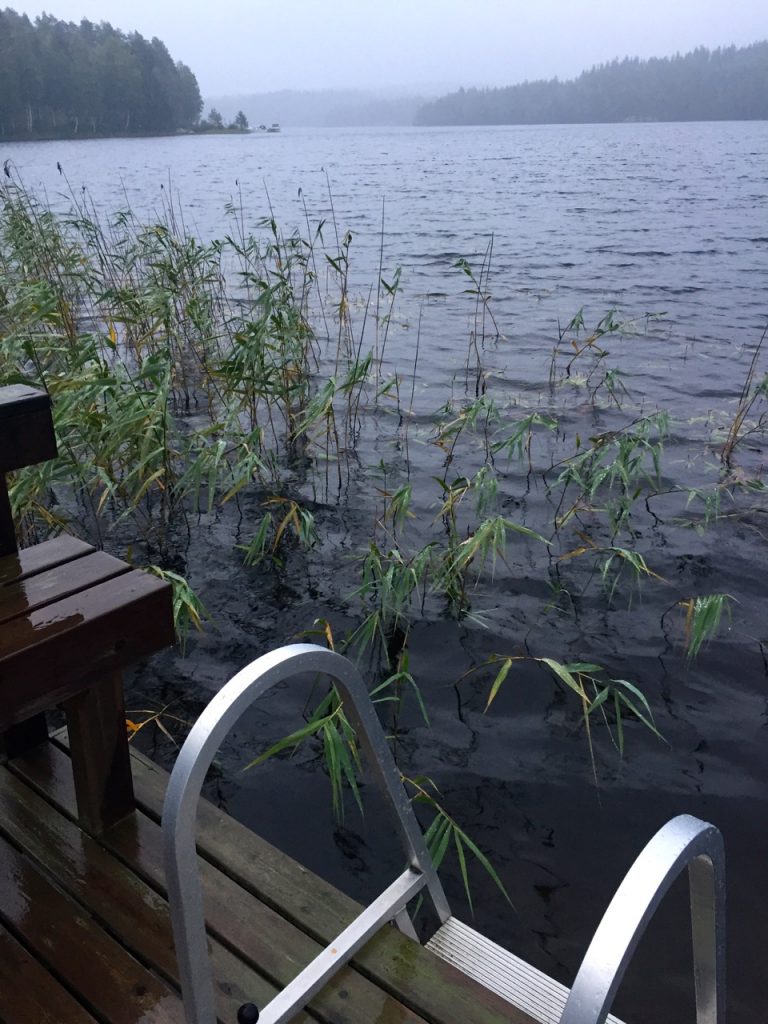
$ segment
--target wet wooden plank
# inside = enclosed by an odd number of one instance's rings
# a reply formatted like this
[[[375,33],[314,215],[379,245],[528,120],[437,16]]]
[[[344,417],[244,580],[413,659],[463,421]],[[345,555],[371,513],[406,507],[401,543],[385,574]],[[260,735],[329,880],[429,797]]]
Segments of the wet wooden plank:
[[[275,926],[270,909],[316,941],[316,949],[329,943],[363,908],[202,799],[198,811],[198,849],[211,864],[202,871],[209,923],[222,938],[247,943],[259,965],[273,964],[272,950],[264,949],[259,936]],[[385,928],[356,955],[354,965],[375,987],[411,1009],[413,1013],[435,1023],[461,1021],[469,1024],[532,1024],[532,1019],[392,928]],[[73,810],[72,791],[65,760],[49,745],[14,763],[14,768],[70,814]],[[111,830],[104,838],[138,870],[158,879],[162,872],[159,839],[138,815]],[[153,819],[159,820],[168,774],[136,751],[131,751],[137,801]],[[242,886],[257,902],[247,904],[248,913],[233,915],[232,883]],[[142,839],[133,850],[126,838],[115,839],[138,819]],[[230,884],[223,888],[219,876],[226,875]],[[240,912],[246,908],[245,897],[241,897]],[[283,973],[273,976],[284,985]],[[280,969],[280,959],[269,971]]]
[[[0,926],[0,1019],[6,1024],[98,1024],[95,1020],[70,993],[57,982],[46,968],[6,930]]]
[[[95,551],[66,564],[40,572],[29,578],[0,587],[0,626],[15,618],[131,571],[129,565],[101,551]]]
[[[171,589],[168,584],[143,572],[131,571],[115,578],[7,622],[0,631],[0,730],[54,705],[81,690],[89,680],[105,676],[174,642]]]
[[[271,909],[238,887],[227,875],[211,865],[201,862],[201,875],[209,932],[255,969],[282,988],[323,948]],[[326,1024],[357,1024],[374,1020],[379,1024],[425,1024],[421,1017],[347,966],[341,970],[311,1002],[311,1012]],[[100,842],[153,887],[165,894],[165,884],[161,833],[157,823],[138,813],[115,826],[100,837]],[[64,798],[71,813],[71,790],[67,783],[66,758],[61,752],[49,760],[36,751],[34,757],[26,758],[14,770],[24,770],[24,779],[34,779],[57,803]],[[8,795],[10,787],[0,777],[0,828],[7,829],[6,818],[12,822],[25,813],[13,807]],[[265,994],[263,983],[249,994],[248,999],[264,1006],[276,989]],[[57,835],[52,834],[34,844],[36,851],[61,841]],[[46,822],[46,814],[35,804],[34,817]],[[87,892],[78,891],[78,899],[90,899]],[[22,831],[29,831],[28,820]]]
[[[0,839],[0,922],[11,932],[57,977],[71,990],[77,992],[83,1002],[95,1016],[103,1018],[113,1024],[185,1024],[180,998],[135,959],[72,900],[54,887],[32,863],[4,839]]]
[[[363,907],[285,855],[207,801],[201,799],[198,814],[198,852],[217,865],[246,890],[268,903],[326,946],[362,911]],[[393,928],[382,929],[353,959],[362,974],[430,1021],[487,1024],[504,1021],[508,1024],[532,1024],[531,1018],[419,945],[411,942]],[[131,751],[137,804],[159,820],[168,775],[137,751]]]
[[[58,885],[81,905],[127,949],[176,987],[179,982],[167,904],[161,896],[98,842],[84,833],[21,780],[6,770],[0,772],[0,832],[15,844],[23,847],[26,855],[57,881]],[[266,1003],[277,991],[273,985],[215,939],[209,944],[216,981],[217,1013],[221,1019],[233,1024],[240,1004],[247,1001]],[[141,830],[122,829],[127,844],[141,845]],[[310,1024],[310,1018],[303,1013],[296,1018],[298,1024]]]
[[[5,679],[12,669],[22,665],[25,659],[33,660],[50,654],[55,640],[56,652],[76,632],[75,644],[86,667],[100,668],[105,649],[115,647],[127,657],[132,634],[145,617],[150,619],[134,645],[146,642],[149,636],[157,635],[159,643],[172,637],[167,620],[155,621],[150,607],[144,615],[144,606],[155,600],[159,609],[170,596],[170,586],[156,577],[134,569],[122,575],[11,620],[0,632],[0,679]],[[111,627],[114,621],[123,623],[122,629],[99,644],[95,654],[88,650],[88,634],[97,640],[101,629]],[[57,665],[58,670],[66,672],[66,666]]]
[[[21,550],[15,555],[0,558],[0,587],[33,576],[37,573],[46,571],[95,551],[94,547],[70,535],[64,534],[58,537]]]
[[[66,535],[0,558],[0,607],[16,612],[25,610],[18,597],[31,587],[33,593],[40,591],[33,582],[38,575],[49,573],[58,568],[60,579],[64,579],[64,574],[77,573],[79,560],[94,553],[95,548],[70,536]],[[0,761],[16,756],[20,753],[45,740],[47,731],[44,713],[40,710],[32,716],[19,721],[5,730],[0,737]],[[0,551],[15,550],[15,540],[10,549],[0,541]],[[0,474],[0,491],[4,486],[4,479]],[[0,493],[0,519],[2,516],[2,497]]]

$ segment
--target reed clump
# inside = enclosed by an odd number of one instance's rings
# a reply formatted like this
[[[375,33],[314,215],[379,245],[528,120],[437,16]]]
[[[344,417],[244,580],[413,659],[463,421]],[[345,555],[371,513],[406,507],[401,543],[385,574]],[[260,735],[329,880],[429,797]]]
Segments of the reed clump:
[[[491,239],[478,269],[461,259],[455,266],[468,300],[469,342],[449,389],[427,411],[418,406],[422,316],[409,349],[392,353],[402,272],[383,268],[362,304],[350,296],[352,235],[337,228],[284,235],[270,210],[254,236],[245,233],[241,202],[228,208],[232,231],[209,243],[190,236],[171,195],[154,223],[144,223],[128,208],[104,220],[84,194],[71,194],[68,213],[56,214],[13,178],[0,186],[0,382],[42,385],[52,394],[59,458],[16,474],[10,494],[26,541],[65,529],[77,531],[171,581],[179,632],[203,627],[208,611],[188,580],[185,543],[202,518],[237,508],[236,556],[255,572],[280,576],[295,557],[310,565],[327,557],[326,521],[344,516],[368,488],[352,544],[358,555],[333,568],[334,605],[342,602],[354,625],[336,637],[331,619],[319,621],[326,642],[367,661],[396,742],[406,699],[414,701],[422,720],[429,721],[429,694],[413,670],[413,631],[425,621],[454,621],[458,630],[488,624],[488,599],[498,592],[513,593],[523,575],[543,584],[554,596],[536,615],[577,618],[594,579],[602,585],[604,614],[646,585],[661,588],[682,611],[683,667],[704,651],[731,610],[729,595],[681,592],[664,565],[656,565],[643,533],[667,527],[660,505],[674,506],[671,527],[686,513],[700,530],[718,526],[724,483],[686,488],[669,483],[664,470],[665,446],[674,422],[664,410],[642,408],[633,401],[631,381],[612,353],[639,326],[611,311],[588,331],[582,311],[559,332],[538,397],[496,389],[486,350],[503,338],[491,308]],[[595,723],[602,722],[620,754],[631,723],[658,738],[651,696],[607,666],[530,645],[531,624],[512,645],[489,650],[469,670],[489,677],[485,709],[493,705],[510,673],[543,669],[573,704],[595,766]],[[339,813],[345,786],[358,798],[356,740],[333,688],[307,713],[304,727],[258,756],[256,762],[313,739],[324,753]],[[466,885],[466,853],[496,874],[439,800],[429,780],[407,776],[405,784],[434,817],[427,834],[437,861],[453,847]],[[765,384],[758,381],[759,343],[721,454],[729,469],[744,438],[760,430]],[[613,428],[581,434],[569,427],[574,390],[585,396],[594,422],[609,410]],[[527,498],[537,491],[549,515],[526,521]],[[411,449],[419,445],[421,469],[412,464]]]

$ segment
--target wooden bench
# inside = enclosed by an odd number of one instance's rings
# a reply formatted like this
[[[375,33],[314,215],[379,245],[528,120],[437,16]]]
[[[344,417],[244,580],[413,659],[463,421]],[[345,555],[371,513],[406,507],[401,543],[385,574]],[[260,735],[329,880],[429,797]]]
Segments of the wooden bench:
[[[45,711],[62,704],[72,743],[72,762],[79,819],[87,830],[100,832],[135,809],[120,671],[131,663],[174,643],[171,586],[68,535],[18,551],[5,473],[55,457],[56,449],[49,395],[25,386],[0,387],[0,753],[5,758],[14,757],[47,738]]]

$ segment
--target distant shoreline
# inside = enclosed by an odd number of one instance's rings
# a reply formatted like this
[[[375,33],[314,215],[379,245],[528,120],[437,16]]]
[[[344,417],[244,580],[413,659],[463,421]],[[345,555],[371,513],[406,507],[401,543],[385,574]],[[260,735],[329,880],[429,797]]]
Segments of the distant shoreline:
[[[565,121],[513,122],[401,125],[360,125],[356,126],[338,125],[319,126],[315,125],[294,125],[297,129],[308,128],[314,130],[351,131],[356,128],[368,130],[400,128],[408,130],[413,129],[444,130],[479,128],[495,129],[508,127],[525,128],[556,127],[593,127],[597,125],[608,125],[635,127],[643,125],[683,124],[768,123],[768,117],[737,118],[698,118],[671,120],[663,119],[627,119],[618,121]],[[112,139],[191,138],[203,138],[209,136],[261,136],[271,134],[268,130],[250,129],[245,130],[225,128],[200,132],[190,131],[133,133],[117,133],[65,135],[44,134],[29,136],[0,137],[0,149],[5,145],[30,143],[76,141],[80,142],[101,141]]]
[[[768,123],[768,116],[756,117],[662,118],[629,118],[610,120],[582,120],[578,121],[558,120],[525,121],[521,120],[509,121],[493,121],[434,122],[417,124],[409,127],[442,129],[465,128],[536,127],[591,127],[597,125],[622,125],[633,126],[644,125],[679,124],[752,123]]]
[[[768,120],[768,97],[764,86],[768,69],[768,39],[742,47],[728,46],[711,50],[703,47],[671,57],[643,59],[627,57],[596,65],[572,79],[527,80],[503,87],[459,89],[421,106],[414,121],[423,126],[578,123],[648,123],[744,120]]]
[[[251,129],[235,129],[224,128],[201,131],[183,130],[168,132],[146,132],[70,134],[37,133],[14,136],[0,136],[0,145],[33,142],[89,141],[101,141],[109,139],[181,138],[200,137],[215,135],[260,135],[269,133]]]

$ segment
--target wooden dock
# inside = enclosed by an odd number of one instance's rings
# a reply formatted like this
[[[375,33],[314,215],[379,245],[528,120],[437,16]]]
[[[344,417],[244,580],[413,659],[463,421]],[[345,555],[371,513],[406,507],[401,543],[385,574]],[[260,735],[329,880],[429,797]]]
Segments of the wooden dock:
[[[19,551],[5,474],[55,457],[57,449],[49,394],[20,384],[0,388],[0,1024],[182,1024],[185,1018],[167,900],[160,821],[168,774],[128,748],[120,670],[174,641],[170,586],[73,538],[62,537]],[[222,1024],[234,1024],[244,1002],[263,1007],[355,919],[362,908],[209,804],[201,802],[196,836],[215,993],[215,1012]],[[533,1024],[532,1019],[392,927],[383,927],[295,1018],[330,1024]],[[70,732],[48,738],[45,712],[62,705]]]
[[[167,905],[159,821],[168,775],[134,750],[131,759],[138,810],[95,838],[76,824],[76,801],[65,735],[60,734],[0,768],[0,1022],[12,1024],[182,1024],[184,1017]],[[360,912],[359,905],[207,802],[201,801],[198,823],[198,846],[219,1019],[224,1024],[233,1024],[244,1001],[263,1006]],[[385,927],[294,1019],[342,1024],[533,1024],[532,1019],[395,929]]]
[[[698,1019],[716,1023],[724,1016],[724,861],[722,838],[714,827],[682,814],[662,828],[637,859],[603,918],[570,994],[567,989],[453,918],[420,836],[363,680],[349,662],[326,649],[296,644],[264,656],[233,678],[211,717],[201,716],[181,754],[169,801],[171,836],[184,852],[168,862],[182,952],[186,998],[195,1020],[234,1024],[244,1003],[265,1007],[324,950],[319,970],[316,963],[283,998],[283,1009],[273,1006],[263,1019],[282,1020],[312,991],[317,994],[293,1019],[312,1024],[537,1024],[520,1006],[548,1024],[587,1024],[603,1018],[648,916],[681,869],[689,867]],[[49,395],[24,385],[0,387],[0,1024],[183,1024],[185,1016],[168,904],[160,822],[169,776],[128,746],[120,670],[174,641],[171,586],[75,539],[62,537],[19,551],[5,474],[54,457],[56,449]],[[311,667],[335,679],[368,743],[378,777],[396,812],[409,866],[342,937],[363,908],[205,801],[198,806],[196,834],[187,796],[196,799],[206,764],[244,704],[277,681]],[[443,924],[430,941],[431,950],[386,924],[362,948],[360,943],[426,883]],[[70,731],[48,738],[45,712],[62,705]],[[194,838],[203,899],[195,882]],[[213,979],[206,972],[205,927]],[[483,980],[483,987],[452,964]]]

